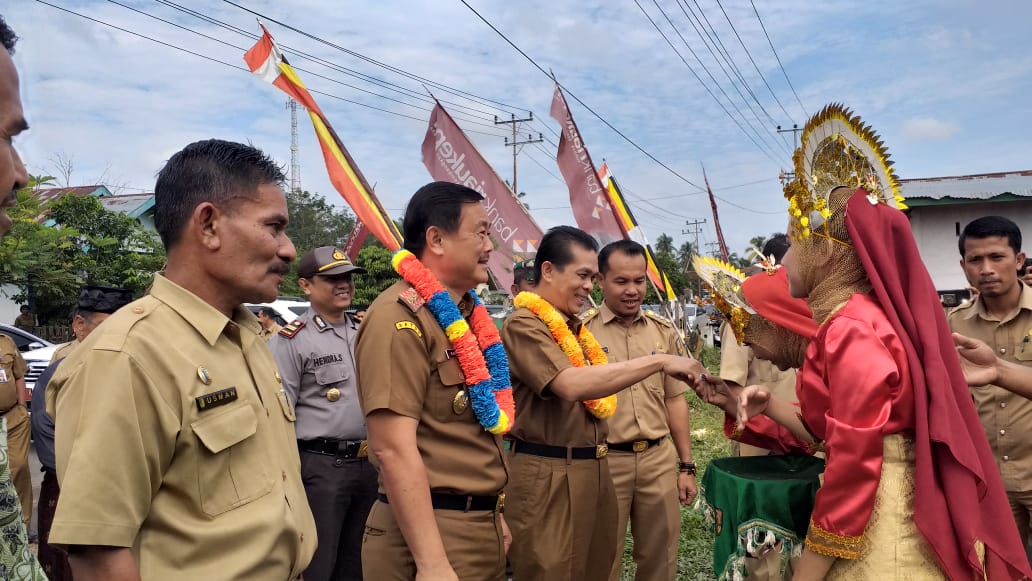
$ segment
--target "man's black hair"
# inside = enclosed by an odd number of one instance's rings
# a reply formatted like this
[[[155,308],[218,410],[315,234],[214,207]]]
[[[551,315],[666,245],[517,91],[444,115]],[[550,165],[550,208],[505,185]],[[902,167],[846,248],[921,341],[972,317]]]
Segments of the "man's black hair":
[[[277,313],[273,308],[267,306],[263,306],[258,309],[258,313],[266,316],[275,320]]]
[[[426,230],[431,227],[436,227],[447,233],[454,233],[460,226],[462,209],[465,204],[481,202],[484,198],[482,194],[468,187],[448,182],[432,182],[421,187],[411,198],[406,208],[402,226],[405,249],[413,253],[417,258],[421,258],[426,244]]]
[[[173,155],[159,173],[155,187],[155,227],[166,249],[171,248],[179,239],[197,204],[208,202],[225,209],[231,209],[233,203],[242,198],[256,199],[258,187],[267,184],[282,186],[286,179],[281,168],[268,155],[250,145],[215,139],[191,143]]]
[[[9,26],[4,19],[2,15],[0,15],[0,44],[6,49],[9,54],[13,55],[15,51],[15,46],[19,38]]]
[[[561,270],[573,261],[572,246],[575,244],[597,253],[599,248],[597,241],[589,234],[577,228],[570,226],[558,226],[549,229],[542,239],[535,256],[534,272],[536,281],[540,281],[542,265],[546,260]]]
[[[777,264],[781,264],[783,259],[789,248],[790,244],[789,240],[786,234],[782,233],[774,233],[765,243],[761,251],[765,257],[773,256]]]
[[[645,248],[640,244],[634,241],[628,240],[619,240],[611,243],[602,248],[598,255],[598,269],[601,274],[605,275],[609,269],[609,257],[614,252],[619,252],[630,257],[640,256],[644,258],[646,254]]]
[[[962,231],[958,241],[959,252],[963,259],[965,252],[965,243],[968,238],[977,239],[983,239],[993,237],[1006,237],[1009,245],[1017,255],[1021,250],[1022,238],[1020,230],[1016,223],[1002,216],[986,216],[977,219],[967,224]]]

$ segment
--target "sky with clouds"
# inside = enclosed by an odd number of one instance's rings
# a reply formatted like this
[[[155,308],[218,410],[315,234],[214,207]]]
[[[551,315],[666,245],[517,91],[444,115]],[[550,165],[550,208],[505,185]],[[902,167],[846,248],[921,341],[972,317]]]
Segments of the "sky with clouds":
[[[784,229],[786,206],[777,177],[789,165],[792,135],[775,133],[775,126],[800,125],[828,101],[848,104],[884,137],[901,177],[926,177],[1029,169],[1032,134],[1032,35],[1032,3],[1024,1],[978,2],[963,0],[868,1],[753,0],[798,98],[792,93],[749,0],[512,1],[466,0],[479,13],[598,114],[643,149],[686,179],[682,180],[634,147],[568,95],[571,109],[596,165],[606,159],[643,227],[653,239],[664,232],[681,242],[687,220],[704,220],[699,243],[716,241],[708,200],[694,184],[703,184],[702,164],[717,195],[722,226],[731,250],[742,252],[751,237]],[[129,193],[153,188],[154,175],[170,155],[191,141],[213,137],[253,142],[289,168],[291,127],[284,94],[243,71],[242,53],[254,43],[259,28],[254,15],[227,2],[212,0],[13,0],[0,11],[21,38],[15,57],[31,130],[16,142],[32,174],[55,174],[55,154],[73,160],[75,184],[87,184],[103,175]],[[534,121],[520,125],[520,139],[542,133],[547,141],[522,147],[518,159],[518,184],[535,218],[544,228],[573,221],[568,194],[554,161],[558,124],[548,117],[553,83],[460,1],[240,0],[241,5],[327,42],[321,42],[269,20],[263,20],[311,89],[348,149],[393,216],[399,217],[410,194],[430,179],[419,155],[429,111],[423,77],[501,176],[511,179],[513,156],[502,140],[509,126],[495,126],[494,118],[533,113]],[[299,118],[302,187],[343,203],[329,184],[310,122]],[[86,19],[83,15],[161,41],[165,45]]]

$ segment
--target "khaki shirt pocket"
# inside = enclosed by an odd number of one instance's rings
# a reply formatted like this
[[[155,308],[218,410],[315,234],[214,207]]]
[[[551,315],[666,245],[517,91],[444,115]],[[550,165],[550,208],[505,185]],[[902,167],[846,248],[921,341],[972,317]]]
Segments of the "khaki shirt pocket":
[[[257,430],[257,416],[249,403],[241,402],[214,416],[203,417],[191,423],[191,427],[203,446],[197,453],[197,466],[200,503],[202,511],[210,516],[216,516],[248,503],[269,493],[273,486],[273,481],[267,469],[266,454],[255,437]]]
[[[436,370],[441,383],[431,381],[427,395],[429,407],[438,421],[449,422],[460,418],[468,413],[472,413],[468,399],[465,403],[464,408],[456,405],[456,399],[460,391],[464,391],[467,399],[469,394],[466,390],[465,379],[457,358],[452,356],[436,363]],[[456,409],[460,410],[456,414]]]
[[[1020,338],[1014,349],[1015,359],[1027,362],[1032,361],[1032,336],[1027,334]]]
[[[661,372],[650,375],[642,381],[642,385],[650,392],[653,394],[657,394],[662,397],[664,396],[665,392],[664,381],[666,376]],[[655,347],[651,350],[651,354],[666,354],[668,350],[666,345]]]

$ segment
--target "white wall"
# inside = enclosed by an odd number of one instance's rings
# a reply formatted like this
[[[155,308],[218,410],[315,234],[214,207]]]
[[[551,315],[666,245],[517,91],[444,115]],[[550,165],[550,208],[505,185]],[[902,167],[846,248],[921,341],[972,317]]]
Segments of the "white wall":
[[[20,304],[14,302],[10,297],[18,292],[18,288],[13,285],[0,285],[0,322],[8,324],[13,324],[14,320],[20,313]]]
[[[1000,215],[1012,220],[1021,228],[1024,250],[1032,250],[1032,200],[1023,201],[990,203],[974,201],[969,204],[958,204],[938,206],[921,206],[911,208],[909,215],[916,241],[923,260],[938,290],[963,289],[968,285],[959,264],[960,256],[958,246],[959,232],[972,220],[989,215]]]

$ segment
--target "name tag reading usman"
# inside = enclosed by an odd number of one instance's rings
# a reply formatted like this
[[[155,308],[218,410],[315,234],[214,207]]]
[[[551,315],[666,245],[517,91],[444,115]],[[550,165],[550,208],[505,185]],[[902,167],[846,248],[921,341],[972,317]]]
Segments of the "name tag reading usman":
[[[233,386],[194,398],[199,411],[205,411],[223,405],[227,404],[238,399],[237,389]]]

